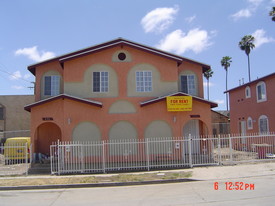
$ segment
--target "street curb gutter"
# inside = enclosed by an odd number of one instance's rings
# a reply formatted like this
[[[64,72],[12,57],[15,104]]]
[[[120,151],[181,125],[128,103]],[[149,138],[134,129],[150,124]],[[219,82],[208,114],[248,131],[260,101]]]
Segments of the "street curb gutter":
[[[160,184],[171,183],[190,182],[195,181],[199,181],[201,180],[191,179],[172,179],[168,180],[155,180],[151,181],[131,182],[122,182],[104,183],[100,183],[76,184],[56,185],[46,185],[26,186],[16,186],[0,187],[0,191],[11,190],[32,190],[51,189],[63,189],[78,188],[82,188],[101,187],[106,187],[125,186],[145,185],[154,184]]]

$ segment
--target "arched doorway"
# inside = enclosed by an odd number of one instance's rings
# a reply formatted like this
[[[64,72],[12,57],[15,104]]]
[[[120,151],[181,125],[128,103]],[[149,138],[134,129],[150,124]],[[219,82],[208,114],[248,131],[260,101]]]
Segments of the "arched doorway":
[[[46,155],[50,155],[50,145],[54,142],[55,142],[59,139],[61,139],[61,131],[58,125],[54,124],[56,123],[46,122],[48,123],[44,123],[38,126],[36,130],[35,147],[35,152],[37,153],[41,153]]]

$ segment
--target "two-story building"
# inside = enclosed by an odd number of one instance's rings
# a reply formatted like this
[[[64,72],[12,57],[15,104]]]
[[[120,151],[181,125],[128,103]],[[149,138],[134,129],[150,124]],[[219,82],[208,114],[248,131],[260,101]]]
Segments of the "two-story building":
[[[144,139],[154,137],[175,137],[191,135],[195,136],[212,134],[211,117],[211,108],[216,107],[216,103],[205,100],[203,92],[203,72],[211,69],[209,65],[166,52],[124,39],[120,38],[67,54],[29,66],[29,71],[36,77],[35,103],[26,106],[25,109],[31,113],[31,135],[35,153],[49,154],[49,146],[55,141],[94,141],[124,139]],[[167,97],[178,97],[188,96],[192,98],[191,110],[185,111],[167,111]]]
[[[266,133],[275,131],[275,111],[274,107],[275,103],[275,73],[262,77],[250,82],[229,90],[228,91],[230,99],[230,123],[231,133],[236,134],[238,133],[243,135],[249,133]]]

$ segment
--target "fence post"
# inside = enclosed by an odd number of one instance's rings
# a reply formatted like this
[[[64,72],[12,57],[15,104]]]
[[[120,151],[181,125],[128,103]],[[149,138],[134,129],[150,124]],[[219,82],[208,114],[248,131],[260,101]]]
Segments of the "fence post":
[[[26,141],[25,146],[25,159],[26,171],[26,175],[28,175],[28,144]]]
[[[146,144],[146,153],[147,167],[148,172],[150,170],[150,166],[149,151],[149,140],[147,137],[145,142]]]
[[[60,155],[61,157],[60,153],[59,142],[60,141],[58,138],[57,145],[57,163],[58,175],[60,175],[60,157],[61,159]]]
[[[192,138],[190,133],[188,139],[188,144],[189,158],[189,165],[191,169],[193,167],[192,162]]]
[[[84,144],[82,143],[79,145],[81,149],[80,151],[81,153],[81,173],[84,173],[85,168],[84,153]]]
[[[105,163],[105,141],[102,141],[102,165],[103,173],[106,173],[105,166],[106,168]]]
[[[218,160],[220,166],[221,164],[221,146],[220,133],[218,136]]]
[[[229,135],[229,141],[230,155],[230,160],[232,164],[233,161],[233,154],[232,141],[230,134]]]

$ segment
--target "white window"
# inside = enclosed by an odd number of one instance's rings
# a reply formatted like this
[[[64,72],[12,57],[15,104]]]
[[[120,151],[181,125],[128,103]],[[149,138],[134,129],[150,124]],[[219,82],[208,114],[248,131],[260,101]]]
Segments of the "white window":
[[[247,122],[247,126],[248,130],[254,129],[253,128],[253,121],[251,117],[248,117]]]
[[[152,72],[150,71],[136,71],[136,91],[139,92],[152,92]]]
[[[268,133],[269,131],[268,117],[264,115],[261,115],[259,118],[259,123],[258,121],[259,125],[259,133]]]
[[[44,95],[55,96],[59,94],[60,94],[60,76],[56,75],[52,75],[50,76],[45,76],[44,79]]]
[[[108,72],[104,71],[100,72],[93,72],[93,92],[108,92],[109,82]]]
[[[195,75],[191,75],[190,74],[186,75],[182,75],[181,78],[181,92],[183,92],[187,94],[193,95],[193,96],[197,95],[195,80]]]
[[[264,82],[259,82],[256,87],[257,97],[257,102],[259,102],[266,101],[267,99],[266,90],[266,86]]]
[[[245,89],[245,96],[246,98],[250,98],[251,96],[251,91],[249,86],[248,85]]]

